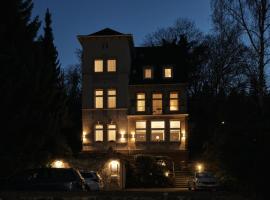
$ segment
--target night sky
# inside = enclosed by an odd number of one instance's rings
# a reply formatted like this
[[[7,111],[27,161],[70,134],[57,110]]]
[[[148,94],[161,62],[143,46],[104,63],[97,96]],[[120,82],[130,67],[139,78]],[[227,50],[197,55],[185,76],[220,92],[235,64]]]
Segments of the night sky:
[[[158,28],[162,28],[172,25],[177,18],[187,18],[193,20],[198,28],[204,32],[208,32],[211,25],[211,21],[210,0],[34,0],[33,16],[38,15],[43,20],[46,8],[49,8],[52,14],[54,36],[56,45],[59,53],[59,57],[62,67],[66,67],[70,65],[78,62],[75,54],[75,50],[80,47],[79,43],[76,38],[77,35],[89,34],[100,30],[107,27],[111,28],[123,33],[129,33],[133,34],[135,45],[138,46],[142,44],[145,35],[154,31]],[[43,24],[42,26],[40,30],[43,30]]]

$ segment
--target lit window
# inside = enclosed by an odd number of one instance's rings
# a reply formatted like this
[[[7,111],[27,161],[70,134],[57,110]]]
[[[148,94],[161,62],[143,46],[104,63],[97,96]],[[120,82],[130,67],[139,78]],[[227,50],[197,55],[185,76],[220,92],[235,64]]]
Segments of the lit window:
[[[116,90],[114,89],[109,89],[108,92],[108,98],[107,96],[108,100],[108,108],[116,108]]]
[[[145,110],[145,93],[138,93],[137,96],[137,111],[140,112],[144,112]]]
[[[153,94],[152,95],[152,110],[153,114],[162,114],[162,94],[160,93],[155,93]]]
[[[146,141],[146,121],[136,121],[136,141]]]
[[[108,141],[116,141],[116,125],[114,124],[108,124]]]
[[[96,59],[94,62],[94,72],[103,72],[103,60],[99,59]]]
[[[145,68],[144,71],[144,79],[149,79],[153,78],[152,69],[153,68]]]
[[[110,72],[116,72],[116,60],[114,59],[110,59],[108,60],[107,61],[107,71]]]
[[[95,126],[95,141],[103,141],[103,125],[98,124],[96,125]]]
[[[180,121],[178,120],[170,120],[170,141],[180,141]]]
[[[103,108],[103,90],[102,89],[99,89],[95,90],[95,108]]]
[[[164,78],[172,78],[172,67],[165,67],[163,72]]]
[[[165,122],[163,121],[151,121],[151,141],[164,141],[164,136]]]
[[[179,108],[178,101],[179,103],[178,93],[176,92],[170,92],[170,111],[178,111],[179,109]]]

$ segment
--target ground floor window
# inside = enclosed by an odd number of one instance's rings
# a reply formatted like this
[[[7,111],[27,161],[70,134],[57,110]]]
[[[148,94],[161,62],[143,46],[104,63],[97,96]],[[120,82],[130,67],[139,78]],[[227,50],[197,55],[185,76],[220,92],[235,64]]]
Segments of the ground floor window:
[[[94,129],[95,133],[95,141],[103,141],[103,125],[98,124],[96,125],[95,126],[95,131]]]
[[[180,141],[180,120],[170,120],[170,141]]]
[[[151,121],[151,141],[164,141],[165,123],[165,121]]]
[[[146,141],[146,121],[136,121],[136,130],[135,135],[136,141]]]
[[[108,137],[108,141],[116,141],[116,125],[114,124],[108,124],[107,126],[108,130],[107,128]]]

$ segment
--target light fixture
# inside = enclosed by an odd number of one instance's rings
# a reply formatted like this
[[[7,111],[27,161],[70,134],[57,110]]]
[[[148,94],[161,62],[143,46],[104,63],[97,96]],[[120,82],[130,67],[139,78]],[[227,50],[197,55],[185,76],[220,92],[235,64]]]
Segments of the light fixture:
[[[131,131],[131,141],[134,142],[135,142],[135,131]]]
[[[51,167],[54,168],[65,168],[65,163],[61,160],[55,160],[51,163]]]
[[[109,162],[110,172],[111,170],[111,176],[118,176],[119,172],[119,166],[120,164],[118,160],[113,160]]]
[[[120,142],[126,142],[125,133],[126,133],[125,130],[120,130]]]
[[[167,171],[163,174],[167,177],[169,176],[169,171]]]
[[[196,165],[196,168],[199,173],[200,172],[204,171],[204,167],[203,164],[199,163]]]

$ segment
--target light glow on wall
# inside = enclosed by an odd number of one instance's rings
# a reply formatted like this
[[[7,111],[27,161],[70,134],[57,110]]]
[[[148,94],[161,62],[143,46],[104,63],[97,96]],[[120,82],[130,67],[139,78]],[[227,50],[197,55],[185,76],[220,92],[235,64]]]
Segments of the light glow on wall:
[[[121,131],[120,129],[120,142],[126,142],[126,138],[125,137],[126,131],[122,129]]]
[[[68,168],[69,167],[68,163],[67,163],[62,160],[55,160],[51,163],[51,167],[54,168]]]
[[[88,134],[87,131],[83,131],[82,136],[83,145],[84,144],[89,143],[89,141],[87,137]]]
[[[119,176],[119,172],[120,164],[118,160],[111,160],[109,163],[110,173],[111,171],[111,176]]]
[[[196,165],[196,169],[199,173],[200,172],[204,171],[204,167],[203,164],[199,163]]]
[[[185,142],[186,138],[186,135],[185,130],[182,130],[182,137],[181,138],[182,142]]]
[[[131,131],[131,141],[134,142],[135,142],[135,131]]]

